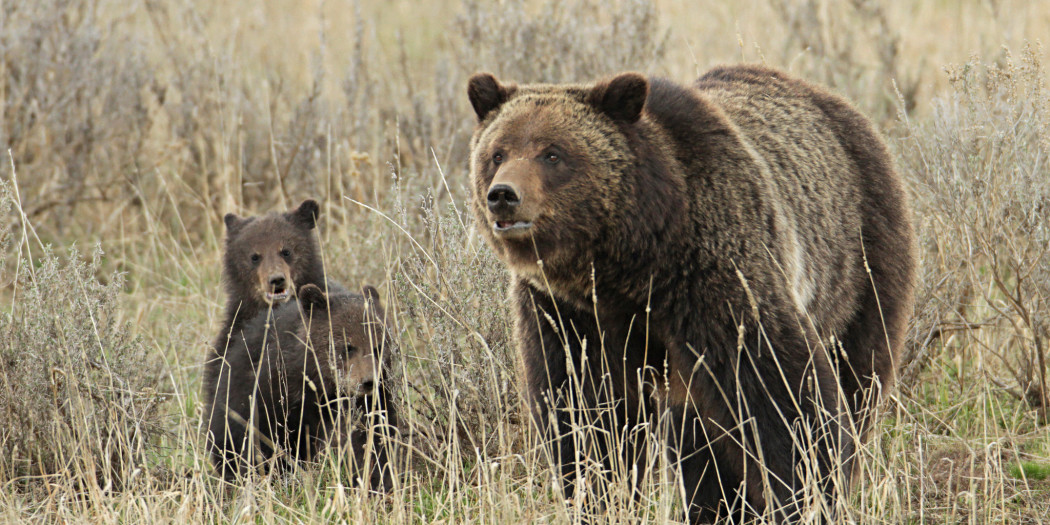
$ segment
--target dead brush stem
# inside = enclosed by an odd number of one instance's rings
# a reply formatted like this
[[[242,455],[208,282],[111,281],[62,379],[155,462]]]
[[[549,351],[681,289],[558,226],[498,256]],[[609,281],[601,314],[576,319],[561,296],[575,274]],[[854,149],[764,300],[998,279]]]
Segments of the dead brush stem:
[[[955,92],[937,101],[932,122],[911,126],[908,139],[903,141],[905,166],[918,174],[916,183],[923,196],[916,203],[924,223],[926,245],[933,256],[927,259],[942,280],[952,281],[939,296],[934,316],[944,329],[962,329],[974,346],[957,346],[957,350],[985,365],[983,374],[1037,411],[1045,423],[1050,399],[1046,378],[1046,359],[1050,306],[1050,231],[1047,227],[1050,204],[1050,183],[1046,176],[1050,154],[1050,128],[1047,124],[1050,96],[1037,50],[1027,46],[1016,61],[1008,51],[1000,64],[986,64],[977,59],[948,70]],[[972,330],[998,334],[994,336],[975,334]]]

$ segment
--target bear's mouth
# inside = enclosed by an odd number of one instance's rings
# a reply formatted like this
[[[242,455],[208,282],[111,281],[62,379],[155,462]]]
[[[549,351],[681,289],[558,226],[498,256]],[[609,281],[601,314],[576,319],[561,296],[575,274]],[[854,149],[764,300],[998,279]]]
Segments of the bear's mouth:
[[[505,237],[515,237],[524,235],[532,228],[533,224],[531,221],[511,220],[498,220],[493,222],[493,230],[498,236]]]
[[[267,292],[264,294],[267,302],[272,304],[286,301],[290,298],[290,294],[288,289],[283,287],[279,288],[275,287],[272,292]]]

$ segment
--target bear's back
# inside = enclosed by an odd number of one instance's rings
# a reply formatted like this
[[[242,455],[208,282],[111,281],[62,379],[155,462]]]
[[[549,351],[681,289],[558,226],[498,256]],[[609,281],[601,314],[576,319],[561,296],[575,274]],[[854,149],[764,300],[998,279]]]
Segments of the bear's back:
[[[771,70],[755,66],[735,66],[712,69],[689,88],[658,79],[652,83],[646,110],[664,127],[682,160],[698,209],[734,205],[729,202],[710,202],[704,198],[714,179],[734,179],[755,190],[773,218],[766,246],[775,258],[773,271],[784,275],[796,306],[809,314],[825,334],[838,332],[849,319],[863,273],[861,241],[861,195],[858,169],[825,114],[815,102],[813,88]],[[731,164],[723,159],[741,157],[745,159]],[[741,163],[751,166],[749,170],[739,170]]]

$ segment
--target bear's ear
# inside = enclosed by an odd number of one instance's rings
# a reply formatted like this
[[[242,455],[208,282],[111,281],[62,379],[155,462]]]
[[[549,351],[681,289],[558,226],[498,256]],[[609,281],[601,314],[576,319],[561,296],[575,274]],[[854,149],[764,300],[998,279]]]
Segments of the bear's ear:
[[[380,306],[380,294],[378,290],[374,286],[366,284],[362,286],[362,292],[364,296],[367,300],[371,302],[375,305]]]
[[[629,72],[620,74],[610,80],[598,83],[590,92],[587,97],[587,102],[616,121],[620,121],[630,124],[635,122],[640,118],[648,93],[648,79],[639,73]]]
[[[327,308],[327,298],[323,291],[316,285],[311,283],[302,286],[298,292],[298,298],[301,304],[305,306],[307,305],[318,308]]]
[[[320,209],[318,204],[315,200],[309,199],[302,202],[298,208],[289,212],[288,216],[291,222],[308,230],[313,229],[316,225],[316,221],[320,213]]]
[[[247,220],[240,217],[233,213],[227,213],[224,217],[224,222],[228,233],[235,233]]]
[[[477,116],[479,122],[483,121],[488,114],[506,102],[516,89],[514,85],[507,86],[500,84],[492,74],[486,73],[476,73],[468,80],[468,96]]]
[[[386,312],[380,300],[380,292],[373,286],[367,284],[362,286],[362,291],[367,309],[375,319],[385,324],[386,322]]]

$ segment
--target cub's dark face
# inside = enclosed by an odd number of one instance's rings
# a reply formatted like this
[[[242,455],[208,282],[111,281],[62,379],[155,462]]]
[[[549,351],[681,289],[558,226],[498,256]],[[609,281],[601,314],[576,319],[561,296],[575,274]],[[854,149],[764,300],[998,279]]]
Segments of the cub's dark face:
[[[608,234],[608,229],[629,198],[620,177],[633,161],[626,134],[639,117],[647,94],[647,81],[638,74],[625,74],[592,87],[569,85],[504,86],[489,74],[478,74],[471,78],[467,91],[480,121],[472,139],[471,168],[473,183],[473,208],[484,234],[497,253],[517,274],[542,282],[540,270],[554,271],[586,264],[596,240]]]
[[[347,293],[326,295],[316,286],[311,284],[303,287],[299,293],[304,315],[308,323],[299,336],[303,341],[309,341],[316,354],[316,360],[327,388],[334,388],[337,397],[359,397],[373,394],[382,381],[384,364],[394,350],[392,340],[387,330],[385,313],[379,301],[378,291],[370,286],[365,286],[361,295]]]
[[[226,276],[242,301],[253,300],[274,306],[290,299],[303,279],[305,273],[312,270],[319,258],[317,247],[312,231],[320,208],[315,201],[307,200],[297,209],[284,213],[273,213],[258,217],[243,218],[228,213],[224,219],[227,229],[225,260]]]

